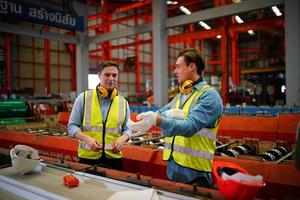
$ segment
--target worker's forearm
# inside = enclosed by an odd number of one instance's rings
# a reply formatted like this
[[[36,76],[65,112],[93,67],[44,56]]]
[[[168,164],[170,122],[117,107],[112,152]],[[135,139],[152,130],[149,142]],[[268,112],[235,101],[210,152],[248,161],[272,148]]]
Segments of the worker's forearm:
[[[124,142],[124,143],[128,141],[129,139],[129,135],[127,134],[123,134],[121,137]]]
[[[86,142],[88,136],[83,133],[79,130],[75,133],[74,138],[75,136],[75,138],[80,140],[84,142]]]

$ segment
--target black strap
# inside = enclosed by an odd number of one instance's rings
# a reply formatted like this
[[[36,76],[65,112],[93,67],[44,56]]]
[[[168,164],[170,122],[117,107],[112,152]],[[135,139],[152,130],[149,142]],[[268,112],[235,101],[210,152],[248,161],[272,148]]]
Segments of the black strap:
[[[201,76],[200,78],[193,82],[185,86],[184,85],[184,89],[190,88],[191,87],[203,81],[203,79]]]

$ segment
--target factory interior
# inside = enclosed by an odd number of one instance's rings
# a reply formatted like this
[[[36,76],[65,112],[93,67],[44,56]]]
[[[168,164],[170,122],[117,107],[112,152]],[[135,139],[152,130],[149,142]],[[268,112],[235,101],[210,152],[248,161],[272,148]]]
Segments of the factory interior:
[[[292,0],[110,0],[0,0],[0,199],[11,199],[150,199],[192,199],[276,199],[293,200],[300,199],[300,1]],[[103,107],[101,103],[90,102],[89,91],[100,92],[99,64],[109,61],[119,64],[116,90],[118,95],[109,96],[108,101],[120,103],[120,108],[115,108],[118,103],[111,103],[116,116],[121,113],[121,96],[127,101],[128,121],[138,125],[144,113],[151,113],[156,119],[147,130],[128,129],[131,134],[125,142],[120,148],[122,166],[119,170],[102,163],[88,164],[81,162],[82,144],[89,144],[70,134],[69,128],[78,98],[82,93],[84,116],[79,127],[83,134],[89,131],[89,120],[96,124],[93,113],[100,114],[92,108]],[[185,113],[185,119],[173,119],[160,115],[160,109],[182,95],[181,84],[176,73],[179,56],[183,49],[198,49],[205,65],[203,80],[221,98],[223,107],[215,127],[196,127],[198,132],[192,136],[173,136],[172,143],[163,122],[182,123],[191,116]],[[213,147],[209,170],[203,170],[212,176],[210,188],[197,183],[176,181],[169,178],[169,163],[174,162],[187,157],[193,161],[177,161],[181,168],[200,169],[191,158],[174,153],[175,140],[190,141],[209,136],[196,136],[202,130],[215,130],[215,138],[209,142]],[[104,127],[99,131],[102,156],[113,149],[105,146],[112,134],[106,133],[112,125],[103,121],[98,122]],[[168,144],[172,144],[171,157],[165,160]],[[184,149],[194,150],[191,144]],[[87,119],[89,110],[93,119]],[[191,87],[203,83],[194,82]],[[200,113],[206,111],[200,107]]]

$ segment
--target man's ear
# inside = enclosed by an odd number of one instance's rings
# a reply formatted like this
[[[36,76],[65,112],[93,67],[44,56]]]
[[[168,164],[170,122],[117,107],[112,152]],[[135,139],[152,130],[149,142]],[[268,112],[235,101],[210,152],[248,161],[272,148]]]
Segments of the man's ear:
[[[193,71],[197,70],[196,64],[193,62],[190,64],[190,68],[192,72]]]

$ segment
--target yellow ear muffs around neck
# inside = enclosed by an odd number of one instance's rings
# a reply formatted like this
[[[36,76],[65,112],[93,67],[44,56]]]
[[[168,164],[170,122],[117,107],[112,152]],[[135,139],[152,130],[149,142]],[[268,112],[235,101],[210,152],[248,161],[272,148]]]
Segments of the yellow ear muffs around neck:
[[[97,87],[97,88],[99,92],[102,97],[107,98],[113,99],[114,97],[118,95],[118,90],[115,88],[114,88],[110,91],[108,90],[104,87],[100,85]]]
[[[118,96],[118,91],[115,87],[112,91],[109,91],[110,94],[110,98],[113,99],[114,99],[115,96]]]
[[[186,80],[186,81],[182,83],[179,87],[180,92],[186,95],[192,92],[193,81],[191,80]]]

